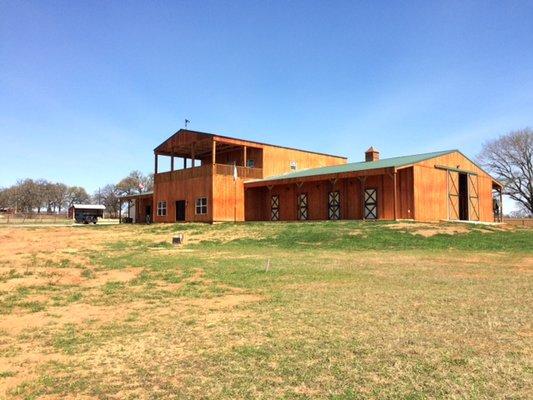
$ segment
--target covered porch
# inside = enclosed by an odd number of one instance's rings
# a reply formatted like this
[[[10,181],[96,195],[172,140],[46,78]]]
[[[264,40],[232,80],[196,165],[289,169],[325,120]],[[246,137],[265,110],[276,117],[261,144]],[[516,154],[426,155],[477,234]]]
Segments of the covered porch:
[[[154,149],[154,173],[156,177],[160,174],[166,174],[177,178],[182,177],[216,174],[229,175],[233,174],[233,168],[227,167],[235,165],[240,178],[262,179],[263,148],[252,146],[248,143],[236,139],[221,137],[205,133],[181,130]],[[162,164],[161,156],[167,159],[166,169]],[[175,174],[175,170],[183,172]],[[189,172],[192,168],[195,172]]]
[[[153,220],[153,192],[146,192],[144,193],[121,196],[119,200],[119,223],[151,223]]]

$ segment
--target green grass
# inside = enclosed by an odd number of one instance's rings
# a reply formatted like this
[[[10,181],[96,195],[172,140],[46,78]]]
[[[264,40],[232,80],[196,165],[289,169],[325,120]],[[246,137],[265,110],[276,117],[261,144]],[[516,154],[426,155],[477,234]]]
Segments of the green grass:
[[[533,285],[530,272],[533,249],[533,230],[520,229],[505,231],[495,227],[468,225],[465,233],[425,237],[412,233],[420,227],[406,224],[399,230],[389,223],[340,222],[226,224],[208,225],[197,224],[101,227],[98,232],[120,233],[119,238],[102,245],[101,252],[83,248],[79,253],[91,261],[80,274],[89,282],[104,272],[135,268],[138,272],[130,281],[108,281],[94,288],[57,287],[52,292],[60,305],[83,304],[112,313],[90,321],[50,324],[17,337],[20,346],[35,346],[48,354],[59,354],[63,358],[40,365],[37,378],[29,380],[10,393],[24,397],[86,395],[101,398],[156,398],[287,399],[320,398],[330,399],[529,398],[532,379],[531,340]],[[4,309],[22,307],[28,296],[46,291],[29,287],[5,297]],[[184,232],[189,244],[174,248],[169,242],[174,232]],[[48,303],[46,312],[53,314],[56,305]],[[26,313],[41,305],[27,303]]]

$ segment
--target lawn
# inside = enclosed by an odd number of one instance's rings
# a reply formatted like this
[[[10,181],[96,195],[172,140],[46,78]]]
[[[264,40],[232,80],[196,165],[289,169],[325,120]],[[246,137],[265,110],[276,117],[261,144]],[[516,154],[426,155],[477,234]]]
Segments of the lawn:
[[[319,222],[313,223],[186,224],[138,226],[0,227],[0,398],[164,399],[199,398],[235,399],[310,398],[345,399],[376,398],[390,399],[461,398],[531,398],[533,391],[533,229],[460,224]],[[185,232],[186,244],[177,248],[169,244],[174,233]]]

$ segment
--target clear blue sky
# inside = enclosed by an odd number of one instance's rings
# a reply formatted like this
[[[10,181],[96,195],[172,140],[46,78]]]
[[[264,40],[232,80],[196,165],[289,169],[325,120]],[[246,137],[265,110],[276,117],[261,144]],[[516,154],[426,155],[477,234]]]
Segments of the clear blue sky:
[[[392,2],[268,1],[113,2],[4,1],[0,2],[0,187],[25,177],[42,178],[85,186],[90,192],[107,183],[114,182],[135,168],[150,173],[153,167],[153,148],[183,125],[183,118],[189,118],[193,129],[348,156],[351,161],[359,161],[370,144],[379,148],[383,157],[453,148],[475,157],[482,142],[511,130],[533,125],[533,2],[495,1]]]

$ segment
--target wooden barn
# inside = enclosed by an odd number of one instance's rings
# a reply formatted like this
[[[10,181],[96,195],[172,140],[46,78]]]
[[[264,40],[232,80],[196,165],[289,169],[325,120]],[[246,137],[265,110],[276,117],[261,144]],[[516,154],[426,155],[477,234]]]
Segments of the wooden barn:
[[[195,221],[207,222],[226,221],[274,221],[368,219],[396,220],[401,219],[424,221],[455,220],[492,222],[501,216],[495,214],[494,204],[501,203],[501,184],[458,150],[452,150],[380,159],[378,150],[369,148],[362,162],[348,163],[345,157],[273,145],[213,134],[182,129],[155,148],[154,191],[137,200],[136,221],[144,221],[148,212],[153,212],[149,219],[158,222]],[[160,157],[169,157],[169,171],[161,171],[159,165]],[[178,160],[183,168],[176,169]]]

